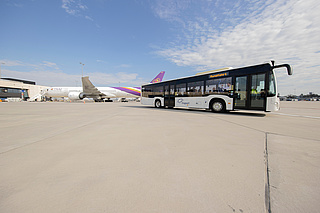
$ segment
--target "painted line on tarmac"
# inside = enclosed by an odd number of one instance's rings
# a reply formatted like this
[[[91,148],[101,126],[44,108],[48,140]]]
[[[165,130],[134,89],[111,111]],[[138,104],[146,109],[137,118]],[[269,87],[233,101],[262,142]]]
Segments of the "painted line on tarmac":
[[[290,114],[280,113],[271,113],[273,114],[282,115],[294,117],[302,117],[307,118],[320,119],[320,117],[311,116],[297,115]]]
[[[266,132],[265,135],[265,153],[264,157],[265,167],[265,179],[264,177],[265,183],[265,203],[266,213],[271,213],[271,204],[270,187],[270,182],[269,165],[268,158],[269,160],[268,151],[268,132]]]

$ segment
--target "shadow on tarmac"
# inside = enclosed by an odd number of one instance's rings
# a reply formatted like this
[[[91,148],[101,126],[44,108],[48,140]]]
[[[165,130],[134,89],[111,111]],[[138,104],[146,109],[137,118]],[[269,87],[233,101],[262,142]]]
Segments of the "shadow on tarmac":
[[[243,111],[230,111],[222,113],[215,113],[211,112],[211,110],[200,109],[190,108],[156,108],[152,106],[124,106],[122,107],[137,108],[145,108],[155,110],[165,110],[185,112],[196,113],[209,113],[219,115],[236,115],[240,116],[257,117],[265,117],[266,115],[267,114],[256,111],[245,112]]]

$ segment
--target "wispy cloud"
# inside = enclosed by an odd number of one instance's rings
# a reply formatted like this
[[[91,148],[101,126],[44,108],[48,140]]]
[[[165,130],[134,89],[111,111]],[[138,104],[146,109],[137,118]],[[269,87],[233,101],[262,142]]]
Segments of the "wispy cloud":
[[[155,15],[162,19],[165,19],[169,21],[181,21],[179,17],[179,16],[181,12],[182,11],[189,7],[191,1],[189,0],[156,0],[154,4],[152,6],[153,12],[154,10]]]
[[[115,68],[129,68],[133,66],[129,64],[122,64],[113,66]],[[96,62],[104,64],[109,64],[109,62],[104,60],[97,59]]]
[[[86,19],[87,20],[94,22],[94,19],[90,16],[86,14],[89,12],[87,12],[89,8],[88,7],[87,5],[83,4],[81,0],[62,0],[62,6],[61,6],[65,11],[67,13],[70,15],[77,17],[81,17]],[[96,23],[96,27],[100,28],[101,27],[97,24]]]
[[[0,60],[0,63],[6,63],[1,66],[1,77],[11,77],[15,78],[35,81],[38,85],[49,86],[81,86],[81,75],[70,74],[63,72],[55,62],[44,61],[40,63],[31,64],[20,61],[6,60]],[[90,72],[85,74],[90,76],[90,80],[97,86],[119,86],[119,81],[122,86],[138,86],[144,83],[149,82],[138,78],[138,74],[136,73],[116,72],[112,73]],[[120,67],[128,67],[125,64]]]
[[[108,62],[103,60],[98,59],[95,61],[99,63],[103,63],[107,64]]]
[[[127,73],[123,72],[113,73],[102,73],[96,72],[94,73],[88,73],[88,75],[93,83],[98,86],[119,86],[119,82],[120,84],[120,86],[138,86],[142,83],[140,79],[138,79],[138,74],[134,73]]]
[[[41,65],[46,67],[50,67],[55,69],[58,70],[59,69],[56,63],[51,62],[47,61],[43,61]]]
[[[81,12],[87,10],[88,8],[87,6],[83,4],[80,0],[62,0],[62,7],[68,14],[73,15],[75,16],[80,15]]]
[[[19,8],[23,7],[23,4],[14,3],[12,4],[16,7],[20,7]]]
[[[1,65],[2,63],[6,66],[10,66],[8,67],[15,66],[23,66],[24,64],[23,62],[16,60],[11,60],[3,59],[5,60],[0,60]]]
[[[63,72],[47,71],[34,70],[27,72],[15,71],[17,70],[2,69],[2,76],[35,81],[38,85],[49,86],[81,86],[81,75],[68,74]],[[95,86],[119,86],[119,82],[121,86],[138,86],[143,83],[147,83],[148,81],[143,80],[140,78],[138,78],[138,74],[134,73],[126,73],[122,72],[118,73],[106,73],[95,72],[91,73],[87,73],[90,79]]]
[[[19,71],[10,69],[4,69],[2,72],[2,76],[15,78],[20,79],[35,81],[37,85],[48,86],[80,86],[81,84],[81,76],[79,75],[72,75],[61,72],[50,71],[38,70],[34,70],[26,72]]]
[[[129,64],[123,64],[116,66],[116,68],[128,68],[133,67]]]
[[[91,19],[91,17],[86,15],[85,18],[86,19],[92,21],[94,21],[92,17]]]
[[[158,54],[166,58],[179,66],[188,66],[193,67],[197,70],[217,68],[228,66],[236,67],[264,62],[273,58],[278,63],[290,63],[293,67],[295,72],[290,81],[294,81],[296,85],[291,85],[284,93],[289,93],[293,86],[295,86],[305,92],[310,89],[315,88],[320,88],[313,82],[317,81],[320,82],[319,62],[320,30],[320,21],[318,14],[320,7],[316,0],[264,1],[256,1],[255,3],[247,4],[243,1],[239,0],[233,7],[230,6],[228,10],[223,10],[227,21],[222,21],[220,26],[216,26],[215,19],[208,19],[208,17],[198,17],[185,24],[185,41],[178,40],[170,44],[172,46],[158,51]],[[279,82],[284,85],[285,81],[284,74],[279,74]],[[239,14],[240,13],[245,11],[251,12],[245,16]],[[248,9],[241,8],[243,3]],[[215,16],[216,19],[220,17]]]
[[[72,15],[76,15],[77,11],[77,10],[72,7],[71,4],[75,3],[74,2],[74,0],[62,0],[62,7],[68,14]]]
[[[15,1],[6,1],[6,5],[9,6],[21,8],[24,6],[22,3],[18,3]]]
[[[20,61],[16,60],[12,60],[4,59],[5,60],[0,60],[0,63],[4,63],[3,65],[7,67],[25,67],[33,69],[48,69],[59,70],[59,68],[57,64],[52,62],[47,61],[43,61],[40,63],[33,64],[29,63],[27,63]]]

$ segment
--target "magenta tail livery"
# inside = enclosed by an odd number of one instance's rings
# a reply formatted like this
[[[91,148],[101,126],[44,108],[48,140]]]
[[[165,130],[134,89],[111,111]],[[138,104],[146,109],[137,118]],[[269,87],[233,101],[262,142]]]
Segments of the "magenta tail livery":
[[[149,83],[156,83],[161,82],[164,76],[165,72],[166,71],[162,71]]]

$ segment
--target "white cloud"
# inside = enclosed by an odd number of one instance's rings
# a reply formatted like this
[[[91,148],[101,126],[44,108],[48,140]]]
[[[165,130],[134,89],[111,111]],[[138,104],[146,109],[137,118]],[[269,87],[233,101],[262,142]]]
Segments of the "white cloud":
[[[214,24],[204,18],[198,18],[189,23],[186,36],[187,40],[183,45],[179,39],[172,47],[164,49],[157,53],[180,66],[189,66],[198,69],[211,69],[229,66],[237,67],[242,66],[266,62],[271,59],[275,60],[277,64],[282,63],[290,63],[294,69],[294,75],[290,78],[283,73],[279,73],[279,88],[283,87],[283,93],[293,93],[293,90],[300,92],[306,93],[310,91],[320,93],[320,89],[316,81],[320,82],[319,62],[320,36],[320,21],[319,16],[320,6],[316,0],[298,0],[284,1],[280,0],[272,3],[268,2],[262,7],[261,2],[251,5],[252,9],[263,8],[262,12],[250,14],[245,18],[232,21],[232,16],[230,16],[230,22],[239,22],[237,25],[227,27],[221,31],[215,30]],[[230,9],[230,14],[237,10],[239,6]],[[289,85],[287,81],[291,81],[295,84]]]
[[[85,5],[84,6],[81,2],[78,4],[78,8],[82,10],[85,10],[89,8]]]
[[[75,1],[73,0],[62,0],[62,7],[68,14],[72,15],[76,15],[77,11],[76,9],[72,7],[72,3],[73,5]]]
[[[3,64],[5,65],[3,66],[10,66],[8,67],[15,66],[23,66],[24,64],[23,62],[16,60],[12,61],[14,60],[10,60],[4,59],[5,60],[1,60],[0,63]]]
[[[89,21],[94,22],[94,20],[92,17],[92,16],[87,15],[88,8],[89,7],[84,4],[83,4],[81,0],[62,0],[62,6],[61,6],[65,11],[67,13],[70,15],[77,17],[84,18]],[[101,26],[99,24],[95,23],[95,25],[97,28],[101,28]]]
[[[95,61],[99,63],[103,63],[107,64],[108,62],[103,60],[98,59]]]
[[[138,79],[138,74],[134,73],[127,73],[123,72],[113,73],[102,73],[97,72],[93,73],[88,73],[88,75],[90,78],[90,79],[94,85],[107,86],[119,86],[119,82],[121,86],[137,86],[141,85],[141,80]]]
[[[81,13],[82,12],[88,9],[89,8],[80,1],[82,0],[62,0],[62,6],[61,6],[67,13],[71,15],[76,16],[80,15]]]
[[[152,8],[156,16],[157,16],[162,19],[166,19],[170,18],[175,15],[175,9],[173,7],[172,1],[169,0],[165,1],[156,1],[155,6],[154,4]]]
[[[19,8],[23,7],[23,4],[14,3],[13,5],[16,7],[20,7]]]
[[[51,62],[47,61],[43,61],[42,64],[44,66],[53,68],[57,70],[59,69],[56,63]]]
[[[42,61],[42,63],[33,64],[27,63],[25,63],[21,61],[16,60],[12,60],[4,59],[5,60],[0,60],[0,63],[5,63],[2,65],[9,67],[27,67],[35,69],[44,69],[53,68],[55,70],[59,70],[59,68],[57,64],[52,62],[46,61]]]
[[[122,64],[115,67],[118,68],[129,68],[132,66],[128,64]]]
[[[7,6],[15,7],[22,8],[24,5],[22,3],[18,3],[11,0],[12,1],[7,1],[5,2]],[[4,1],[3,2],[4,4]]]
[[[81,75],[69,74],[65,73],[60,69],[56,63],[45,61],[41,63],[33,64],[28,64],[20,61],[2,60],[1,59],[0,63],[6,63],[1,65],[1,76],[27,80],[34,81],[39,85],[48,86],[81,86]],[[90,78],[94,85],[99,86],[119,86],[119,81],[122,86],[138,86],[146,82],[138,78],[138,74],[134,73],[127,73],[123,72],[113,73],[107,73],[93,72],[91,73],[86,73]],[[128,65],[123,64],[122,67],[127,67]],[[23,71],[20,69],[26,69],[29,71]]]
[[[81,76],[79,75],[72,75],[61,72],[48,71],[32,70],[34,71],[25,72],[6,69],[2,71],[2,76],[33,81],[35,81],[37,85],[48,86],[80,86],[81,80]]]
[[[92,21],[94,21],[93,18],[89,17],[90,16],[85,16],[85,19]]]
[[[67,73],[51,71],[45,71],[35,70],[27,72],[5,69],[1,69],[1,77],[8,77],[27,80],[34,81],[39,85],[48,86],[81,86],[81,75],[67,74]],[[118,86],[120,81],[121,86],[138,86],[147,81],[145,81],[140,79],[136,73],[126,73],[122,72],[116,73],[103,73],[95,72],[93,73],[88,73],[88,75],[93,84],[97,86]]]

